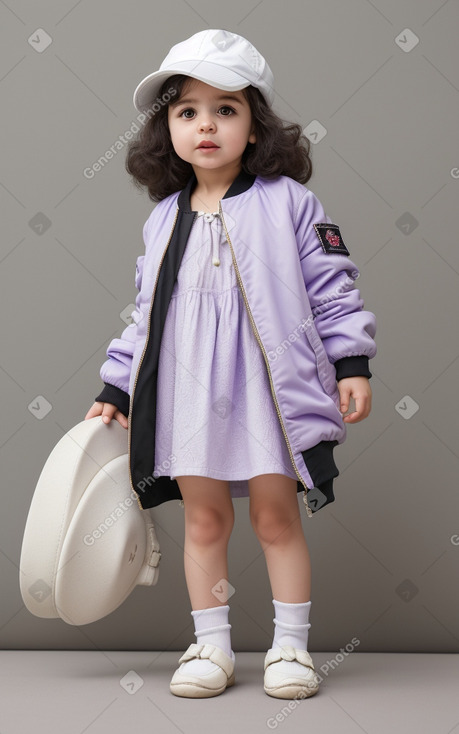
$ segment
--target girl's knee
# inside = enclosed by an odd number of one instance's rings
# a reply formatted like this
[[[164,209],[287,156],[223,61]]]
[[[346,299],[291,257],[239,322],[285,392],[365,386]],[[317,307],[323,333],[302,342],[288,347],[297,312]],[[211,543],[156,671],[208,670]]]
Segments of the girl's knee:
[[[190,540],[196,544],[205,545],[209,545],[221,542],[227,542],[231,534],[234,523],[234,510],[226,513],[218,509],[202,506],[190,508],[186,512],[186,532]]]
[[[284,512],[278,507],[268,507],[270,506],[251,511],[250,518],[252,526],[259,540],[265,543],[285,542],[292,533],[297,531],[296,517],[293,518]]]

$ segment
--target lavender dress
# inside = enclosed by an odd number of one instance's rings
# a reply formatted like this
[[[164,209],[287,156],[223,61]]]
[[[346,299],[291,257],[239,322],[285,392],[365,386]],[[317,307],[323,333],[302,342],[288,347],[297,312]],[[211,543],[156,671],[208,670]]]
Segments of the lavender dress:
[[[252,328],[243,298],[238,285],[230,250],[219,214],[199,212],[193,223],[166,317],[159,358],[156,425],[155,468],[159,475],[196,475],[229,481],[231,497],[245,497],[249,495],[247,479],[261,474],[278,473],[297,479],[274,404],[264,358]],[[171,456],[176,458],[171,468],[168,462]]]

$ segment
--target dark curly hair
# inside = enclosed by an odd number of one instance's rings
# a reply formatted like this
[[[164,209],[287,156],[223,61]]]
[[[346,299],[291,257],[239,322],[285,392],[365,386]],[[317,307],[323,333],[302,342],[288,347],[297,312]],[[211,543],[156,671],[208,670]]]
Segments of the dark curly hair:
[[[146,186],[151,200],[158,202],[185,187],[193,173],[192,165],[179,157],[174,150],[169,132],[168,117],[168,104],[171,100],[171,91],[176,91],[172,98],[174,102],[179,99],[186,90],[186,84],[194,79],[185,75],[178,74],[169,76],[162,85],[157,98],[162,104],[156,103],[150,107],[150,114],[155,106],[160,108],[153,112],[136,137],[129,144],[125,162],[126,169],[131,176],[136,187],[140,189]],[[283,175],[288,176],[303,184],[309,180],[312,174],[312,163],[309,155],[311,142],[303,135],[301,126],[296,123],[285,123],[273,112],[258,89],[250,85],[242,90],[250,106],[256,135],[256,144],[248,143],[243,153],[241,161],[242,168],[245,172],[270,179]]]

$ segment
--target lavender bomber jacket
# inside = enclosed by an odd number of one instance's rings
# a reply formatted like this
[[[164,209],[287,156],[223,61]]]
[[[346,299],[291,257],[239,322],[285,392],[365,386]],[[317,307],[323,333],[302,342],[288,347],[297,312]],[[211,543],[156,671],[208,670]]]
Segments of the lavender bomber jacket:
[[[242,169],[218,204],[237,279],[255,337],[264,357],[273,399],[294,470],[298,477],[297,492],[302,491],[308,517],[334,500],[333,479],[339,475],[333,454],[335,446],[346,441],[346,426],[341,415],[337,380],[353,376],[372,377],[368,363],[376,354],[374,314],[366,310],[354,282],[360,274],[349,253],[338,227],[326,214],[319,200],[311,190],[287,176],[268,179],[247,173]],[[198,213],[190,209],[190,196],[198,182],[193,172],[184,189],[168,196],[156,205],[143,227],[145,253],[137,257],[135,283],[138,290],[131,323],[109,344],[100,374],[105,386],[95,400],[115,404],[128,419],[128,446],[130,483],[141,509],[151,508],[169,500],[182,498],[177,481],[169,476],[157,476],[155,469],[155,434],[158,366],[162,334],[170,300],[193,221]]]

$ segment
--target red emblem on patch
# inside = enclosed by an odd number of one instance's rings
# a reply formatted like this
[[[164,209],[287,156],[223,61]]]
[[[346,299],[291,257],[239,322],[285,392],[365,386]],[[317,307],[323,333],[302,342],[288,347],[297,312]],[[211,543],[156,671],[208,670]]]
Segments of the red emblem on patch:
[[[339,247],[340,245],[340,237],[337,235],[331,230],[327,230],[325,234],[325,236],[330,245],[334,247]]]

